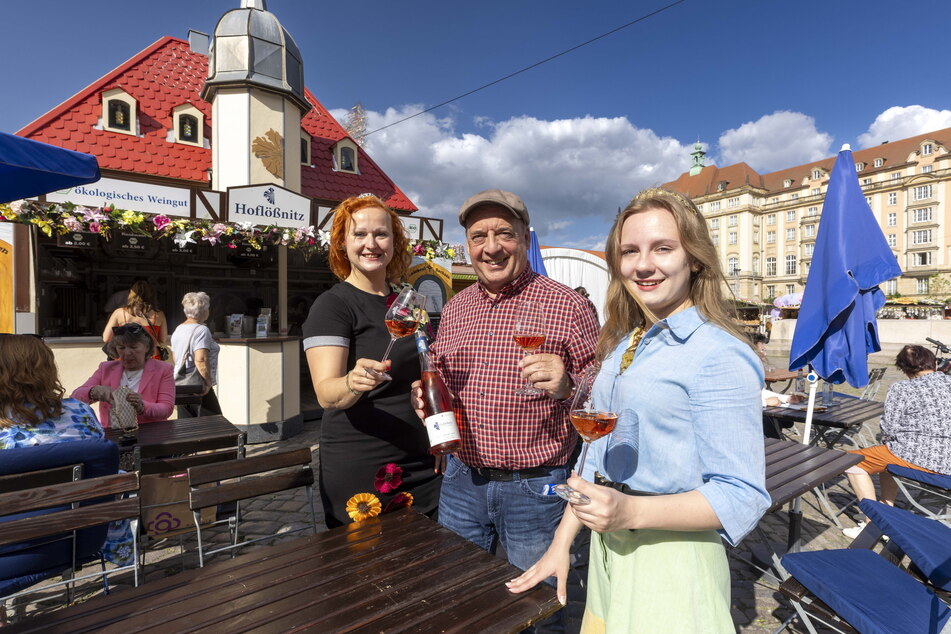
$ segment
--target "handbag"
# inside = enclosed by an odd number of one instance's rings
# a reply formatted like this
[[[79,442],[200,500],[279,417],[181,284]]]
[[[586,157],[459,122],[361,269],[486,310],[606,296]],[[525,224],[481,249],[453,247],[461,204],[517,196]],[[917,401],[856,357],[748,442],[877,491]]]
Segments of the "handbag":
[[[189,341],[186,356],[182,364],[178,369],[175,375],[175,384],[177,388],[181,387],[190,388],[203,388],[205,384],[204,379],[199,372],[197,367],[194,363],[194,355],[192,347],[194,337],[200,325],[198,325],[194,328]],[[186,373],[185,368],[190,358],[194,368]]]
[[[158,354],[161,361],[172,363],[173,361],[173,356],[171,348],[168,344],[158,340],[152,332],[149,333],[153,336],[153,340],[155,344],[156,352]],[[147,323],[149,324],[150,330],[154,330],[154,327],[151,321],[146,314]]]

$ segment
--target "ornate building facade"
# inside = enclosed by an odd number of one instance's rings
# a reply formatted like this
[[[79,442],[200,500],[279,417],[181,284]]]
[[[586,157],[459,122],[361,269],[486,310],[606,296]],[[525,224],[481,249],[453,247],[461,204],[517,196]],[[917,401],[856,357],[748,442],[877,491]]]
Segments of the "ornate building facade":
[[[738,298],[756,301],[769,301],[777,296],[802,291],[807,279],[826,190],[836,156],[762,175],[743,162],[721,168],[704,164],[704,153],[699,142],[694,148],[692,169],[664,186],[692,198],[706,219],[732,290]],[[853,152],[858,177],[866,198],[903,270],[902,276],[884,283],[883,290],[887,295],[951,297],[951,211],[948,204],[951,193],[951,127]]]

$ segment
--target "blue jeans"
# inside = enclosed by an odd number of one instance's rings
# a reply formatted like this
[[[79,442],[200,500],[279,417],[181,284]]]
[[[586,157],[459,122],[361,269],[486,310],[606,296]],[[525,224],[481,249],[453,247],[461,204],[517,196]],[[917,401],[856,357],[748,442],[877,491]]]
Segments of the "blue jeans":
[[[515,474],[513,481],[502,482],[490,481],[480,476],[454,456],[449,454],[441,488],[438,518],[441,524],[494,555],[500,541],[511,564],[523,570],[533,565],[546,552],[565,509],[565,502],[551,491],[552,486],[566,482],[567,467],[552,467],[548,476],[524,479]],[[555,632],[565,631],[563,611],[559,611],[549,620],[539,624],[541,630]],[[554,587],[555,581],[552,577],[545,581]]]

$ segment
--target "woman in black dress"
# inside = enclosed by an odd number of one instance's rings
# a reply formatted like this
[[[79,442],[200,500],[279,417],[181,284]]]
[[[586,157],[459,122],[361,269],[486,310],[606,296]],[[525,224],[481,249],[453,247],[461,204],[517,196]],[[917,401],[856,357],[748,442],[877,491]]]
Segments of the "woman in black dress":
[[[399,217],[375,196],[365,195],[345,200],[334,210],[330,239],[329,261],[332,272],[342,281],[316,299],[303,326],[304,348],[318,402],[324,407],[319,452],[320,493],[328,528],[333,528],[352,521],[347,511],[348,502],[359,493],[375,494],[383,508],[399,493],[412,493],[414,510],[433,516],[437,507],[440,482],[424,426],[413,410],[409,396],[411,383],[421,377],[413,337],[404,337],[395,343],[387,363],[380,362],[391,338],[384,323],[388,305],[395,297],[392,283],[402,281],[411,260],[403,227]],[[391,463],[402,469],[402,484],[395,488],[377,483],[377,472]],[[389,372],[393,381],[380,381],[370,370]]]

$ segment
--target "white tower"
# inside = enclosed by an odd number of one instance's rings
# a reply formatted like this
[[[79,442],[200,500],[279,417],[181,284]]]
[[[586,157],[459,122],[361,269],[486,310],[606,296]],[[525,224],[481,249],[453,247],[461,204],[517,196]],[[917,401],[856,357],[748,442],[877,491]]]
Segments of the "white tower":
[[[301,189],[301,118],[312,108],[304,96],[303,66],[299,50],[293,39],[273,14],[267,11],[265,0],[242,0],[241,8],[229,11],[218,21],[209,54],[208,75],[200,96],[212,104],[212,152],[213,160],[212,189],[220,191],[236,186],[265,183],[274,183],[299,193]]]

